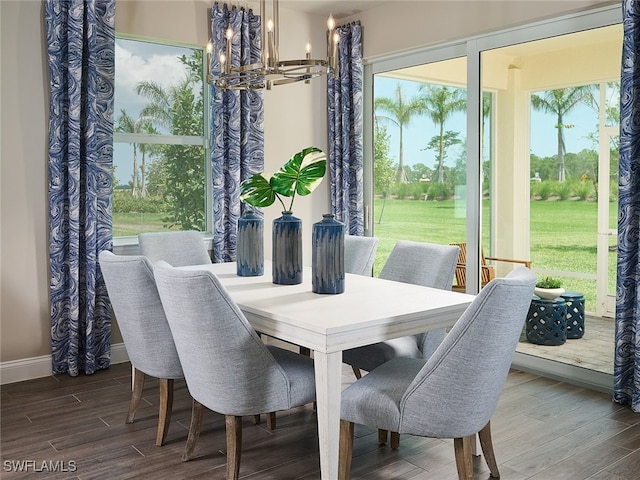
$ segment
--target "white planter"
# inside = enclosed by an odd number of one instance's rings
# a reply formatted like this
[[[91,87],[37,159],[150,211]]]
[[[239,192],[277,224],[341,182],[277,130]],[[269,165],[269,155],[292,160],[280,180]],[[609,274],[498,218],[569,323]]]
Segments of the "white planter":
[[[543,299],[552,300],[562,295],[566,290],[562,288],[554,288],[552,289],[535,287],[534,292],[536,295]]]

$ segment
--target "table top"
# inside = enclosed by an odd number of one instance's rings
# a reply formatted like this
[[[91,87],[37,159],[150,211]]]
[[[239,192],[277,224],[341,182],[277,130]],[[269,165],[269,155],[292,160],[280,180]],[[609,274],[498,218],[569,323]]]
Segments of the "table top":
[[[382,340],[452,326],[473,299],[472,295],[346,273],[345,292],[341,294],[317,294],[312,292],[310,267],[305,268],[302,283],[297,285],[277,285],[272,282],[270,263],[265,261],[265,275],[254,277],[237,277],[235,262],[183,267],[192,270],[209,270],[216,275],[257,331],[316,350],[328,353],[373,343]]]

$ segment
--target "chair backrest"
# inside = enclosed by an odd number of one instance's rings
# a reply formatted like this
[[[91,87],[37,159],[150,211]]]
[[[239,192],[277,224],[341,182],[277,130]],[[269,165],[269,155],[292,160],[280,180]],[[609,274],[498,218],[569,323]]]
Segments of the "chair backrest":
[[[398,241],[395,245],[380,273],[380,278],[447,290],[451,289],[459,251],[459,247],[429,243],[406,241]]]
[[[511,364],[512,360],[532,298],[536,277],[532,271],[524,267],[517,267],[507,277],[494,279],[480,292],[420,371],[406,391],[401,401],[402,417],[401,431],[405,433],[445,438],[463,437],[477,432],[487,424],[494,412]]]
[[[125,344],[129,358],[133,366],[144,373],[154,377],[174,379],[183,378],[183,373],[174,342],[155,283],[152,266],[144,256],[115,255],[107,250],[99,253],[99,262],[113,310]]]
[[[139,234],[138,238],[141,254],[149,259],[153,265],[159,260],[163,260],[176,267],[181,266],[206,264],[211,263],[211,259],[206,248],[202,235],[198,232],[194,231],[177,231],[173,232],[148,232]]]
[[[451,243],[451,245],[458,246],[460,251],[455,272],[456,282],[459,287],[466,287],[466,272],[467,250],[467,245],[465,241],[461,243]],[[481,253],[481,285],[484,286],[493,279],[495,275],[492,267],[487,265],[486,259],[483,250]]]
[[[288,377],[260,339],[243,314],[214,274],[204,270],[182,270],[171,267],[168,263],[161,261],[154,265],[156,282],[184,371],[186,382],[192,397],[210,409],[225,415],[242,415],[261,411],[270,412],[269,405],[282,404],[288,393]],[[256,406],[263,406],[264,410],[256,410]]]
[[[349,235],[345,235],[344,252],[345,272],[361,275],[371,276],[379,239],[376,237],[372,237]]]

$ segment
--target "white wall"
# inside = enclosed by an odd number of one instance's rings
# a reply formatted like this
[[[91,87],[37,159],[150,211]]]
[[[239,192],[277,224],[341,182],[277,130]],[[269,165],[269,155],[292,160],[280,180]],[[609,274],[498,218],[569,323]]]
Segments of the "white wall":
[[[47,374],[50,351],[48,284],[47,130],[48,114],[48,80],[42,4],[39,0],[1,0],[0,5],[1,92],[0,197],[0,337],[0,372],[5,380],[8,369],[38,364],[29,375]],[[371,58],[505,27],[602,4],[596,1],[513,1],[507,2],[444,1],[436,2],[394,2],[391,7],[380,7],[357,16],[362,20],[365,57]],[[293,153],[312,144],[326,150],[326,116],[325,79],[320,79],[309,85],[284,86],[265,94],[265,143],[266,171],[278,169]],[[118,0],[116,6],[116,31],[204,45],[207,40],[207,10],[212,2],[199,0]],[[324,41],[324,18],[312,17],[282,9],[281,58],[301,57],[306,40],[319,47]],[[327,179],[310,197],[297,199],[293,210],[304,222],[304,238],[310,238],[311,226],[329,208]],[[277,206],[267,209],[267,221],[279,214]],[[305,250],[305,262],[309,264],[310,254]]]

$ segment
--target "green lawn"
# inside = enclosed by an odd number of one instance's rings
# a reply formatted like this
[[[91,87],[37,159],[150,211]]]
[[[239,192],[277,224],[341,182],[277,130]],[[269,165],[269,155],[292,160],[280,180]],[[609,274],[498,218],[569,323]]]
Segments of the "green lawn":
[[[596,275],[597,207],[596,202],[572,201],[532,201],[530,233],[533,268],[569,271]],[[454,200],[436,202],[426,201],[387,199],[381,221],[379,216],[384,200],[376,198],[374,208],[374,235],[381,239],[373,272],[378,274],[395,243],[401,239],[445,244],[465,241],[465,218],[456,218]],[[585,295],[587,311],[595,311],[595,280],[562,277],[564,288],[581,292]],[[609,279],[610,291],[615,291],[615,251],[610,256],[610,272]],[[489,202],[483,203],[484,219],[488,218]],[[616,203],[611,203],[611,218],[616,219]],[[482,244],[489,245],[487,232]],[[485,253],[489,254],[486,246]]]

